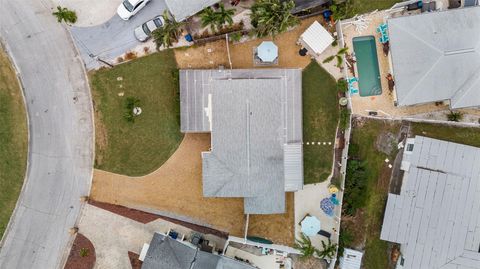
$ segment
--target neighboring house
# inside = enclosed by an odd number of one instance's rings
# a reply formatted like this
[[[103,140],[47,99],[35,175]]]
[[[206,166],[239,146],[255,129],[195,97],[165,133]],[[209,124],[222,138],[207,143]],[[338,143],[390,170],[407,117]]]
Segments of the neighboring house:
[[[424,13],[417,15],[394,18],[388,20],[388,28],[390,39],[390,46],[395,85],[397,104],[403,106],[449,100],[451,108],[480,107],[480,101],[480,60],[480,7],[470,7],[439,12]]]
[[[211,150],[202,153],[203,167],[203,192],[205,197],[244,197],[245,214],[272,214],[285,212],[285,192],[303,189],[302,103],[301,69],[239,69],[237,70],[180,70],[180,79],[181,131],[185,133],[211,133]]]
[[[186,242],[181,242],[159,233],[155,233],[150,244],[142,265],[142,269],[196,269],[253,269],[255,268],[246,263],[240,262],[224,256],[202,251]]]
[[[192,16],[201,11],[205,8],[213,5],[221,1],[219,0],[164,0],[170,13],[175,19],[178,22],[183,21],[189,17]]]
[[[401,257],[396,268],[413,269],[465,269],[480,268],[480,148],[418,136],[407,142],[402,163],[404,174],[400,195],[389,193],[380,239],[400,244]]]

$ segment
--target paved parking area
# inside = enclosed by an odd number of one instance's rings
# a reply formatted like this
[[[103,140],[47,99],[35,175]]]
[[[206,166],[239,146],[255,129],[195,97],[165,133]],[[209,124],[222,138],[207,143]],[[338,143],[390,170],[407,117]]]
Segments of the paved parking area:
[[[96,26],[88,27],[72,27],[71,32],[77,46],[80,51],[81,56],[86,65],[87,69],[93,69],[102,65],[93,58],[98,57],[103,60],[113,63],[117,57],[128,51],[133,49],[141,43],[136,40],[133,33],[135,28],[151,18],[162,14],[166,8],[165,0],[151,0],[148,5],[128,21],[123,21],[116,13],[111,19],[104,23]]]

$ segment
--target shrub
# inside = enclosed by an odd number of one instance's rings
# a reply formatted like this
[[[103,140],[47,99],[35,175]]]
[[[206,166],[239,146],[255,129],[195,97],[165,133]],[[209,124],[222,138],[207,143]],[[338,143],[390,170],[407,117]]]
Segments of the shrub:
[[[125,60],[124,59],[123,57],[117,57],[116,61],[117,59],[117,63],[121,63]]]
[[[366,201],[367,185],[367,176],[364,163],[358,160],[350,160],[347,164],[347,168],[345,184],[345,191],[343,205],[344,212],[348,215],[355,215],[357,209],[361,208],[365,205]]]
[[[52,13],[57,19],[58,22],[60,22],[64,21],[68,23],[74,23],[77,21],[77,17],[76,12],[60,6],[57,6],[57,11]]]
[[[87,248],[81,248],[80,251],[79,255],[82,257],[87,257],[89,254],[89,249]]]
[[[237,42],[241,40],[242,36],[242,34],[237,32],[238,33],[234,33],[230,35],[229,34],[230,40],[230,41],[235,42]]]
[[[349,125],[349,121],[350,113],[348,109],[344,107],[341,107],[340,112],[339,129],[343,131],[347,129]]]
[[[147,54],[149,53],[150,48],[147,46],[146,45],[143,49],[144,53]]]
[[[132,60],[136,58],[137,58],[137,56],[136,52],[132,51],[130,51],[126,53],[124,58],[127,60]]]
[[[128,122],[132,122],[132,124],[135,120],[135,116],[136,116],[133,111],[134,108],[139,106],[140,104],[140,100],[136,98],[132,97],[128,97],[127,99],[126,97],[125,103],[126,113],[125,111],[124,117]]]
[[[457,111],[453,111],[451,110],[447,115],[448,121],[452,121],[457,122],[461,121],[463,117],[463,114],[462,113]]]
[[[340,92],[347,92],[348,90],[348,84],[346,80],[342,78],[341,78],[337,80],[337,90]]]

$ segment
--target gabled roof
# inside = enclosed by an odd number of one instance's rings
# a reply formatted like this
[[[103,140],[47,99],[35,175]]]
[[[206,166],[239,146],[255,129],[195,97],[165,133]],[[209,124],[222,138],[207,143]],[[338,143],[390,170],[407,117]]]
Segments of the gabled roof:
[[[205,8],[213,5],[219,2],[221,0],[164,0],[170,12],[173,16],[177,22],[183,21],[189,17],[192,16],[201,11]]]
[[[285,191],[295,191],[303,188],[302,113],[301,80],[301,69],[238,69],[236,70],[180,70],[180,79],[181,132],[211,132],[211,151],[202,153],[203,192],[206,197],[245,197],[245,212],[251,214],[264,214],[283,213],[285,209]]]
[[[397,99],[399,105],[411,105],[438,101],[449,100],[451,108],[460,108],[476,106],[480,106],[480,45],[480,7],[472,7],[438,12],[424,13],[420,15],[408,16],[389,19],[388,24],[391,52]]]
[[[155,233],[150,244],[148,251],[142,266],[142,269],[207,269],[254,269],[254,267],[242,262],[236,261],[227,257],[206,252],[201,251],[162,234]]]
[[[409,170],[405,172],[400,195],[389,194],[380,239],[401,244],[401,252],[405,259],[403,269],[428,269],[451,268],[459,269],[480,268],[480,163],[480,148],[418,136],[416,136],[410,162]]]

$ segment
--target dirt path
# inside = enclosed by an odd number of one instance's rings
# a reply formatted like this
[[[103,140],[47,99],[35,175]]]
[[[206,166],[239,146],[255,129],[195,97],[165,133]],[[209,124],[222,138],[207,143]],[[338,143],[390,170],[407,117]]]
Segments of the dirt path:
[[[94,171],[93,187],[91,193],[91,198],[97,201],[121,205],[134,208],[151,210],[161,214],[228,232],[236,236],[243,236],[245,221],[243,199],[239,198],[203,198],[201,170],[202,166],[200,152],[210,149],[210,134],[187,134],[181,144],[179,148],[163,166],[154,172],[146,176],[134,178],[98,170]],[[293,199],[287,199],[288,213],[278,215],[256,216],[250,220],[249,234],[265,237],[277,243],[289,244],[293,243]]]

